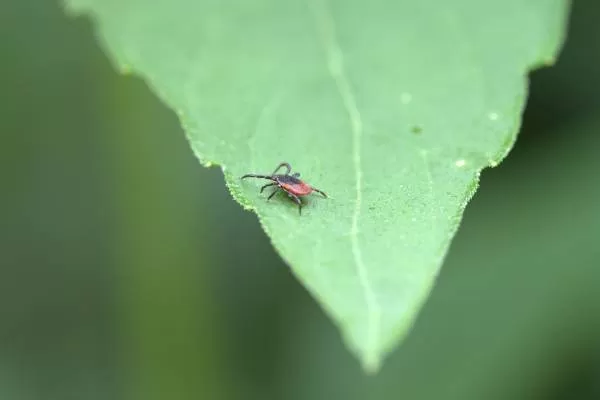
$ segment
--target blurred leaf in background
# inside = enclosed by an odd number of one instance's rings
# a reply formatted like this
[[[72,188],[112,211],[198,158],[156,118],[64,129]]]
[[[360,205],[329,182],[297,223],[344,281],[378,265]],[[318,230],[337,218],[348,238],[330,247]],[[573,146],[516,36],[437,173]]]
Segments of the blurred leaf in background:
[[[66,18],[57,4],[31,0],[0,3],[1,88],[0,211],[0,399],[9,399],[379,399],[523,399],[590,400],[600,398],[600,211],[598,90],[600,3],[575,2],[568,40],[557,66],[534,74],[524,127],[514,151],[499,168],[483,171],[481,187],[469,208],[432,295],[407,340],[393,353],[379,375],[368,379],[340,341],[335,328],[278,258],[252,214],[242,211],[223,187],[220,171],[199,167],[172,112],[166,109],[140,80],[115,74],[95,42],[89,22]]]

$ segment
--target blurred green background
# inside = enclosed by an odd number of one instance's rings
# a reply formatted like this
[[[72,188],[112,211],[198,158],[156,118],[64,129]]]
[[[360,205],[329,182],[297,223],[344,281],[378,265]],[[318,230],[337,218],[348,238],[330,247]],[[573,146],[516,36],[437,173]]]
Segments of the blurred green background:
[[[386,361],[379,376],[367,377],[344,347],[336,329],[276,255],[253,214],[243,211],[228,194],[219,168],[203,169],[193,156],[174,113],[164,107],[139,78],[117,74],[95,41],[91,21],[66,17],[57,1],[5,0],[0,3],[0,132],[0,399],[413,399],[600,399],[600,61],[600,2],[576,2],[572,11],[568,40],[556,67],[534,72],[523,130],[514,150],[498,168],[483,171],[480,189],[469,207],[435,288],[409,337]]]

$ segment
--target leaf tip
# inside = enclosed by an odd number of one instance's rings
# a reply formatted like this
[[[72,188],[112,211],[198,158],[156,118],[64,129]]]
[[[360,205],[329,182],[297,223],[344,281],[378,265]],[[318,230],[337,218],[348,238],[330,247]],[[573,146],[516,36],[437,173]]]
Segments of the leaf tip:
[[[377,374],[381,368],[381,357],[376,354],[372,353],[366,355],[363,360],[362,365],[363,369],[367,375],[373,376]]]
[[[70,18],[76,18],[82,16],[80,15],[84,13],[83,7],[79,6],[74,2],[70,0],[60,0],[59,4],[66,16]]]

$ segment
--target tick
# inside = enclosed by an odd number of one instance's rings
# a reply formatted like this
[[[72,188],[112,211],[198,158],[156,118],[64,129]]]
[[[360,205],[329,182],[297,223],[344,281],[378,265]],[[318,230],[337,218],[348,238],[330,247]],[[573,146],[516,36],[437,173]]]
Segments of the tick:
[[[307,196],[313,192],[317,192],[327,199],[327,195],[322,191],[313,187],[300,179],[300,174],[296,172],[296,173],[290,175],[292,169],[289,163],[285,162],[282,162],[271,175],[247,174],[241,177],[241,179],[249,178],[249,177],[266,179],[272,181],[272,182],[261,187],[260,192],[261,194],[266,187],[278,186],[274,192],[270,194],[267,200],[269,200],[282,189],[294,201],[298,204],[299,209],[299,213],[301,216],[302,204],[301,197]],[[276,174],[281,168],[285,168],[286,170],[285,174]]]

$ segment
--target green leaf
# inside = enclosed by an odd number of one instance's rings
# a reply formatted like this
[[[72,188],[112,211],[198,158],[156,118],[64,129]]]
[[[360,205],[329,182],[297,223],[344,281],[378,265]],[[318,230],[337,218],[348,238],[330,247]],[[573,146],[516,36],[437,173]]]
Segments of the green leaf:
[[[174,0],[68,0],[70,11],[92,14],[106,49],[122,71],[138,74],[178,113],[194,152],[204,165],[220,164],[232,194],[244,207],[254,210],[279,253],[340,328],[349,347],[359,356],[368,372],[377,370],[384,355],[406,334],[431,289],[467,202],[476,190],[481,169],[498,164],[515,141],[526,96],[526,72],[535,66],[553,63],[562,41],[567,7],[565,0],[448,0],[444,1],[382,0],[378,1],[318,0],[304,2],[276,0],[242,1]],[[282,160],[292,163],[306,181],[330,194],[328,199],[311,196],[299,217],[296,205],[281,194],[267,203],[267,193],[258,193],[263,181],[239,180],[247,172],[269,174]]]

